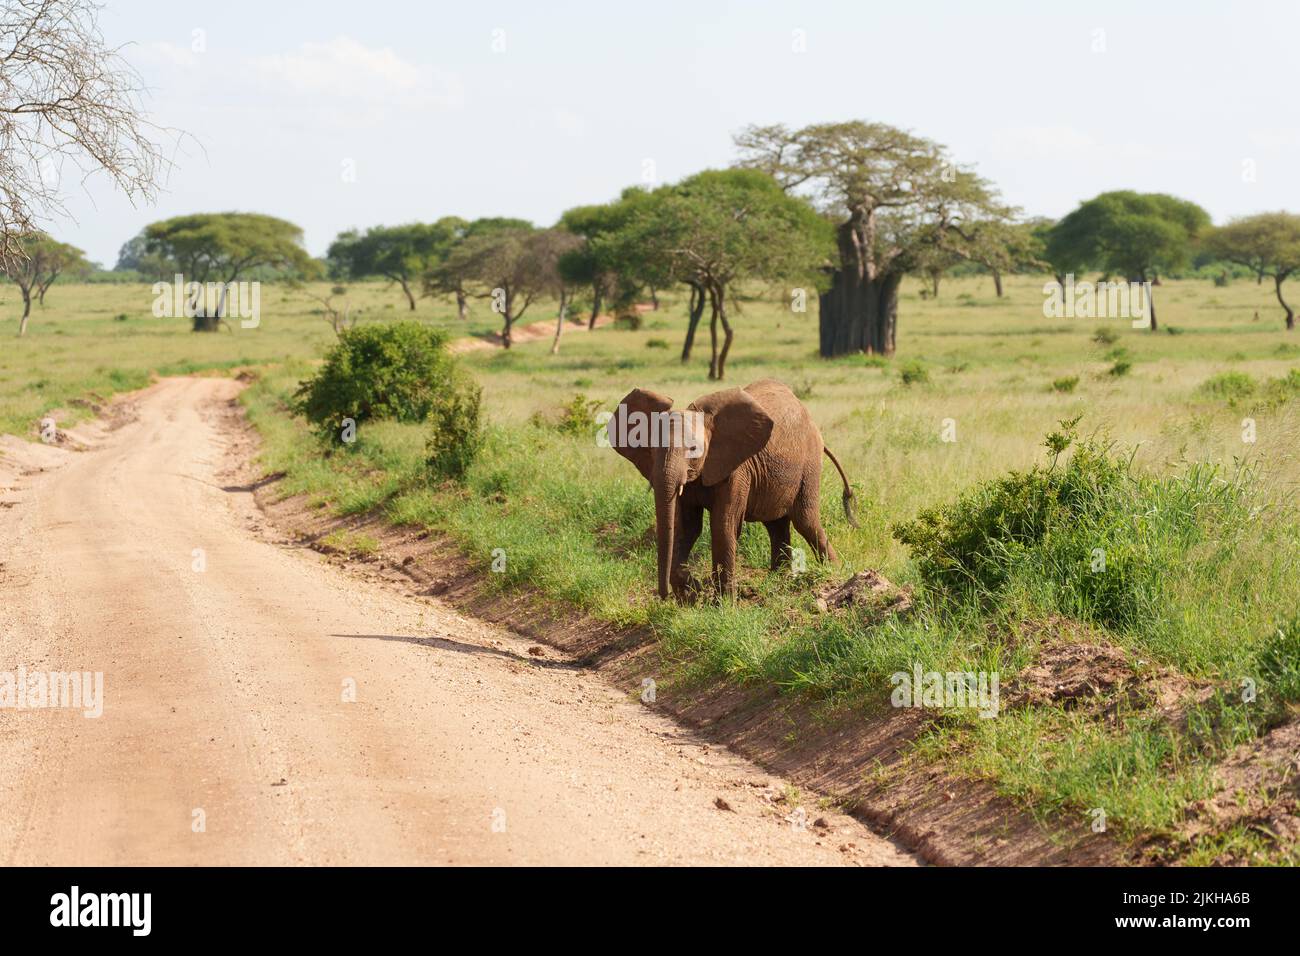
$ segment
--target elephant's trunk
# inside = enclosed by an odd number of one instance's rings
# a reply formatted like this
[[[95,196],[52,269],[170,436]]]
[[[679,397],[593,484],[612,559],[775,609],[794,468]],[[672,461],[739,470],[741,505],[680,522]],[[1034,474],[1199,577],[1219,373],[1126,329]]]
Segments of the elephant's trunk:
[[[658,568],[658,594],[661,599],[668,598],[670,591],[670,576],[673,565],[676,524],[677,498],[684,483],[685,468],[680,449],[667,449],[660,460],[662,464],[655,477],[656,529]]]

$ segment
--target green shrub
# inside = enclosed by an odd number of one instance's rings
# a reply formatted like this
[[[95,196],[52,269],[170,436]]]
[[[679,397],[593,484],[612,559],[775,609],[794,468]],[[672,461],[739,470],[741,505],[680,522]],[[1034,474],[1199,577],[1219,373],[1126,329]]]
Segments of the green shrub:
[[[596,400],[589,400],[581,393],[577,393],[564,408],[559,424],[559,429],[565,433],[580,437],[592,434],[594,429],[595,416],[600,407],[600,402]]]
[[[1073,393],[1079,382],[1079,376],[1069,376],[1056,379],[1052,382],[1052,389],[1057,392],[1062,393]]]
[[[1300,396],[1300,369],[1291,369],[1285,376],[1270,380],[1265,389],[1266,397],[1271,403],[1278,404]]]
[[[1096,329],[1093,336],[1093,341],[1097,344],[1103,346],[1113,345],[1119,338],[1118,332],[1109,327],[1103,326]]]
[[[1229,371],[1212,376],[1200,385],[1197,391],[1203,395],[1232,402],[1248,399],[1257,392],[1257,383],[1249,374],[1237,371]]]
[[[915,519],[892,527],[894,537],[910,548],[923,578],[942,592],[957,596],[989,597],[1015,586],[1020,593],[1032,594],[1041,606],[1121,630],[1140,631],[1171,603],[1170,568],[1187,568],[1200,547],[1224,543],[1249,523],[1250,504],[1245,493],[1246,481],[1224,481],[1213,466],[1193,465],[1180,475],[1157,477],[1136,474],[1112,446],[1094,441],[1076,442],[1073,420],[1047,439],[1051,462],[977,485],[950,504],[922,511]],[[1064,465],[1059,457],[1073,444],[1076,448]]]
[[[485,443],[480,419],[481,399],[481,388],[467,378],[457,375],[451,387],[434,407],[429,417],[431,431],[426,447],[426,462],[430,472],[437,478],[462,481]]]
[[[669,349],[670,345],[667,341],[661,338],[651,338],[646,343],[646,347],[652,349]]]
[[[1133,364],[1129,359],[1121,357],[1114,361],[1112,367],[1108,370],[1108,374],[1114,377],[1122,377],[1126,375],[1131,371]]]
[[[337,434],[343,419],[350,418],[359,423],[369,419],[391,419],[408,422],[425,421],[443,394],[450,392],[455,365],[444,347],[446,338],[443,332],[412,322],[359,326],[341,333],[315,376],[301,383],[293,398],[293,408],[326,434]]]
[[[901,364],[899,371],[900,380],[906,387],[915,384],[923,384],[929,382],[929,372],[925,365],[917,360],[909,360]]]

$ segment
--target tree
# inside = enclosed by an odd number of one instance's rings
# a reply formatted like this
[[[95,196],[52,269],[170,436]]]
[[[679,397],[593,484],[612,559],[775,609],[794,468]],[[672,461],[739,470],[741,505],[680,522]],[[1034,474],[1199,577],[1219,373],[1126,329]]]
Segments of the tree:
[[[190,305],[194,309],[193,331],[217,331],[223,318],[227,287],[249,270],[266,267],[297,273],[314,271],[315,264],[302,247],[302,229],[284,220],[261,214],[227,212],[190,214],[151,224],[145,228],[146,252],[176,264],[185,280],[201,285]],[[210,279],[221,286],[215,314],[207,314],[206,286]]]
[[[615,265],[602,256],[601,237],[613,234],[627,222],[647,193],[639,187],[628,187],[616,202],[576,207],[565,212],[560,218],[560,226],[583,240],[581,245],[569,251],[559,263],[561,273],[569,283],[587,285],[592,288],[592,305],[587,328],[593,328],[603,304],[615,294],[619,277]]]
[[[41,220],[62,209],[58,180],[69,165],[80,178],[102,172],[132,201],[153,201],[166,161],[154,135],[161,132],[146,119],[139,101],[139,79],[113,48],[107,47],[96,23],[100,5],[93,0],[42,0],[4,4],[0,11],[0,169],[0,259],[22,256],[22,241],[36,235]]]
[[[1004,294],[1002,276],[1007,273],[1024,269],[1041,269],[1049,267],[1043,259],[1044,243],[1038,231],[1039,223],[1035,221],[1017,222],[995,219],[974,222],[965,230],[969,239],[961,254],[964,258],[982,265],[992,276],[997,297],[1002,298]]]
[[[445,266],[447,273],[460,277],[466,282],[469,295],[492,299],[492,308],[503,317],[502,344],[507,349],[513,345],[513,326],[536,298],[558,288],[557,262],[565,243],[556,237],[556,230],[536,230],[529,226],[497,227],[493,226],[466,236],[452,251]]]
[[[569,306],[572,286],[561,265],[584,245],[584,240],[566,229],[558,226],[537,233],[532,237],[533,253],[536,259],[535,266],[545,292],[555,295],[558,300],[556,327],[550,354],[557,354]]]
[[[169,262],[164,257],[147,252],[148,239],[142,232],[121,246],[114,272],[136,272],[146,279],[155,279],[159,281],[170,279],[176,268],[174,264]]]
[[[836,222],[837,260],[830,270],[830,287],[820,295],[820,352],[827,357],[857,352],[893,354],[896,343],[898,289],[903,276],[918,269],[920,255],[932,245],[958,251],[969,241],[962,224],[978,220],[1006,219],[1015,211],[1000,205],[989,183],[951,162],[940,145],[884,124],[853,121],[812,125],[796,131],[782,126],[750,126],[735,137],[743,165],[769,172],[786,190],[805,192]]]
[[[411,311],[416,309],[416,299],[411,286],[428,272],[434,260],[445,251],[454,238],[451,225],[412,223],[395,227],[375,226],[360,234],[355,230],[345,231],[329,246],[326,257],[332,277],[343,280],[357,280],[378,275],[399,285],[405,295]]]
[[[623,228],[597,242],[600,254],[638,280],[657,288],[681,281],[691,288],[691,312],[682,359],[689,360],[695,329],[706,302],[712,310],[710,379],[724,379],[726,361],[735,337],[728,310],[735,285],[752,280],[771,282],[802,281],[814,289],[820,272],[828,266],[833,245],[830,225],[804,200],[787,194],[770,176],[754,169],[708,170],[655,191],[643,200]],[[718,342],[719,324],[724,335],[720,349]]]
[[[458,217],[442,217],[433,226],[440,234],[436,254],[421,279],[425,295],[452,294],[456,297],[458,317],[463,321],[468,319],[471,276],[465,270],[472,265],[473,257],[455,254],[458,248],[470,238],[507,230],[533,230],[532,224],[525,220],[501,217],[488,217],[468,222]]]
[[[929,296],[937,300],[940,293],[940,282],[943,274],[966,260],[951,249],[938,246],[930,246],[917,252],[914,273],[924,278],[929,282],[929,289],[922,292],[922,297]]]
[[[1116,191],[1102,194],[1083,203],[1054,226],[1048,237],[1047,252],[1049,261],[1099,269],[1108,274],[1119,274],[1145,287],[1151,330],[1159,328],[1151,286],[1160,272],[1178,268],[1189,260],[1194,239],[1210,225],[1210,217],[1205,210],[1193,203],[1163,194]]]
[[[24,305],[18,331],[20,337],[25,334],[31,310],[33,294],[43,304],[45,292],[60,275],[70,271],[90,267],[81,249],[56,241],[44,233],[35,233],[22,239],[16,255],[0,259],[5,275],[19,287]]]
[[[1274,280],[1276,296],[1285,313],[1285,325],[1288,330],[1295,329],[1295,313],[1283,297],[1282,284],[1294,273],[1300,270],[1300,215],[1280,211],[1238,218],[1210,232],[1204,243],[1204,250],[1215,258],[1248,267],[1258,277],[1270,277]]]

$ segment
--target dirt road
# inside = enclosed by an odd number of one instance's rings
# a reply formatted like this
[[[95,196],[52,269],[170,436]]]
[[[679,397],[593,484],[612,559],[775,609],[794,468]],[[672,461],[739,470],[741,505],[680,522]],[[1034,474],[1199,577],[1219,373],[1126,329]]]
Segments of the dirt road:
[[[0,681],[9,673],[11,701],[0,713],[0,862],[7,864],[594,864],[599,863],[912,864],[914,859],[845,815],[807,806],[805,818],[779,798],[783,782],[690,733],[553,654],[536,660],[520,637],[462,616],[433,599],[407,597],[329,566],[311,552],[279,545],[258,530],[261,515],[232,469],[235,440],[217,410],[238,392],[236,382],[209,378],[164,380],[136,397],[138,418],[47,473],[21,476],[0,509]],[[14,706],[16,681],[51,672],[103,672],[103,716],[87,718],[82,709]]]

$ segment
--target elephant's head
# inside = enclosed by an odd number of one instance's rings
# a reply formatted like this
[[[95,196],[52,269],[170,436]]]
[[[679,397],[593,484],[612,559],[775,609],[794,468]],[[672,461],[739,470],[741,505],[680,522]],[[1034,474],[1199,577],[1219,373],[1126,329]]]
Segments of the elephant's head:
[[[747,392],[737,388],[706,395],[682,411],[672,411],[672,399],[638,388],[624,398],[617,413],[607,426],[611,446],[633,463],[650,484],[655,494],[659,597],[668,598],[676,527],[677,499],[687,484],[697,480],[705,486],[713,486],[727,479],[742,463],[763,449],[773,429],[773,420]]]

